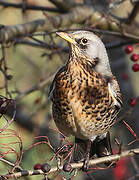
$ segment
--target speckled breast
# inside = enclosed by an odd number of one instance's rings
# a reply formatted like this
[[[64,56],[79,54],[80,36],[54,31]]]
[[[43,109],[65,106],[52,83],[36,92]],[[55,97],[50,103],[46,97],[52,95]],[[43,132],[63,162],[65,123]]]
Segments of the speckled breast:
[[[89,73],[81,69],[77,69],[73,74],[72,72],[68,73],[65,72],[61,73],[57,79],[55,86],[53,102],[53,116],[56,124],[60,131],[67,136],[69,135],[73,135],[79,138],[84,139],[89,139],[94,136],[103,134],[108,131],[110,127],[114,124],[114,120],[116,116],[119,111],[114,104],[113,99],[109,93],[107,81],[106,82],[105,78],[94,72]]]

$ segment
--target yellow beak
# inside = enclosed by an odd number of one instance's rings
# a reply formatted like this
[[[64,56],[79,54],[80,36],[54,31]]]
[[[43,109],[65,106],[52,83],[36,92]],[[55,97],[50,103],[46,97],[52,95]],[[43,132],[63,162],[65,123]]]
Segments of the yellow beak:
[[[72,44],[76,44],[76,42],[68,33],[62,32],[56,32],[56,34],[65,40]]]

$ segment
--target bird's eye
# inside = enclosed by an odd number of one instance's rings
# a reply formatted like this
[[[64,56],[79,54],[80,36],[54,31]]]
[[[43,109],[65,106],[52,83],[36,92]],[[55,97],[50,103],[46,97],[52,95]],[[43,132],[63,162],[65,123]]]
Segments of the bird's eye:
[[[85,44],[89,41],[85,38],[83,40],[82,38],[82,43]]]

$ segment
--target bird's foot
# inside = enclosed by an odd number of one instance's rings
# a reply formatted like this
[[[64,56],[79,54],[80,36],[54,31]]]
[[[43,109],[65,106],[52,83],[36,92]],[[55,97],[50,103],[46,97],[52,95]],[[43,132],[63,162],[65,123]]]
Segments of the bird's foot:
[[[82,169],[82,170],[86,172],[87,170],[88,172],[89,164],[89,153],[87,153],[85,158],[84,163]]]

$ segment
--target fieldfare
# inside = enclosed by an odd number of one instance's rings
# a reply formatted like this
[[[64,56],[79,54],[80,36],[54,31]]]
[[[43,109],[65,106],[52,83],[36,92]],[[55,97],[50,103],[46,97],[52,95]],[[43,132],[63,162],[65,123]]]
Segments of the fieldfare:
[[[109,131],[112,125],[116,122],[116,118],[122,106],[122,102],[121,95],[118,83],[115,76],[113,76],[111,70],[108,56],[104,45],[100,38],[93,33],[89,31],[76,31],[71,33],[61,32],[56,33],[62,38],[68,42],[70,49],[70,53],[69,58],[65,65],[58,70],[52,83],[50,89],[49,96],[53,103],[52,107],[53,117],[56,124],[60,132],[61,132],[66,136],[72,135],[75,136],[75,143],[83,144],[84,153],[82,156],[84,156],[84,167],[87,168],[87,162],[89,158],[89,152],[91,157],[91,155],[95,154],[99,157],[112,154],[111,146],[109,139]],[[77,146],[78,155],[77,160],[81,160],[79,151]]]

